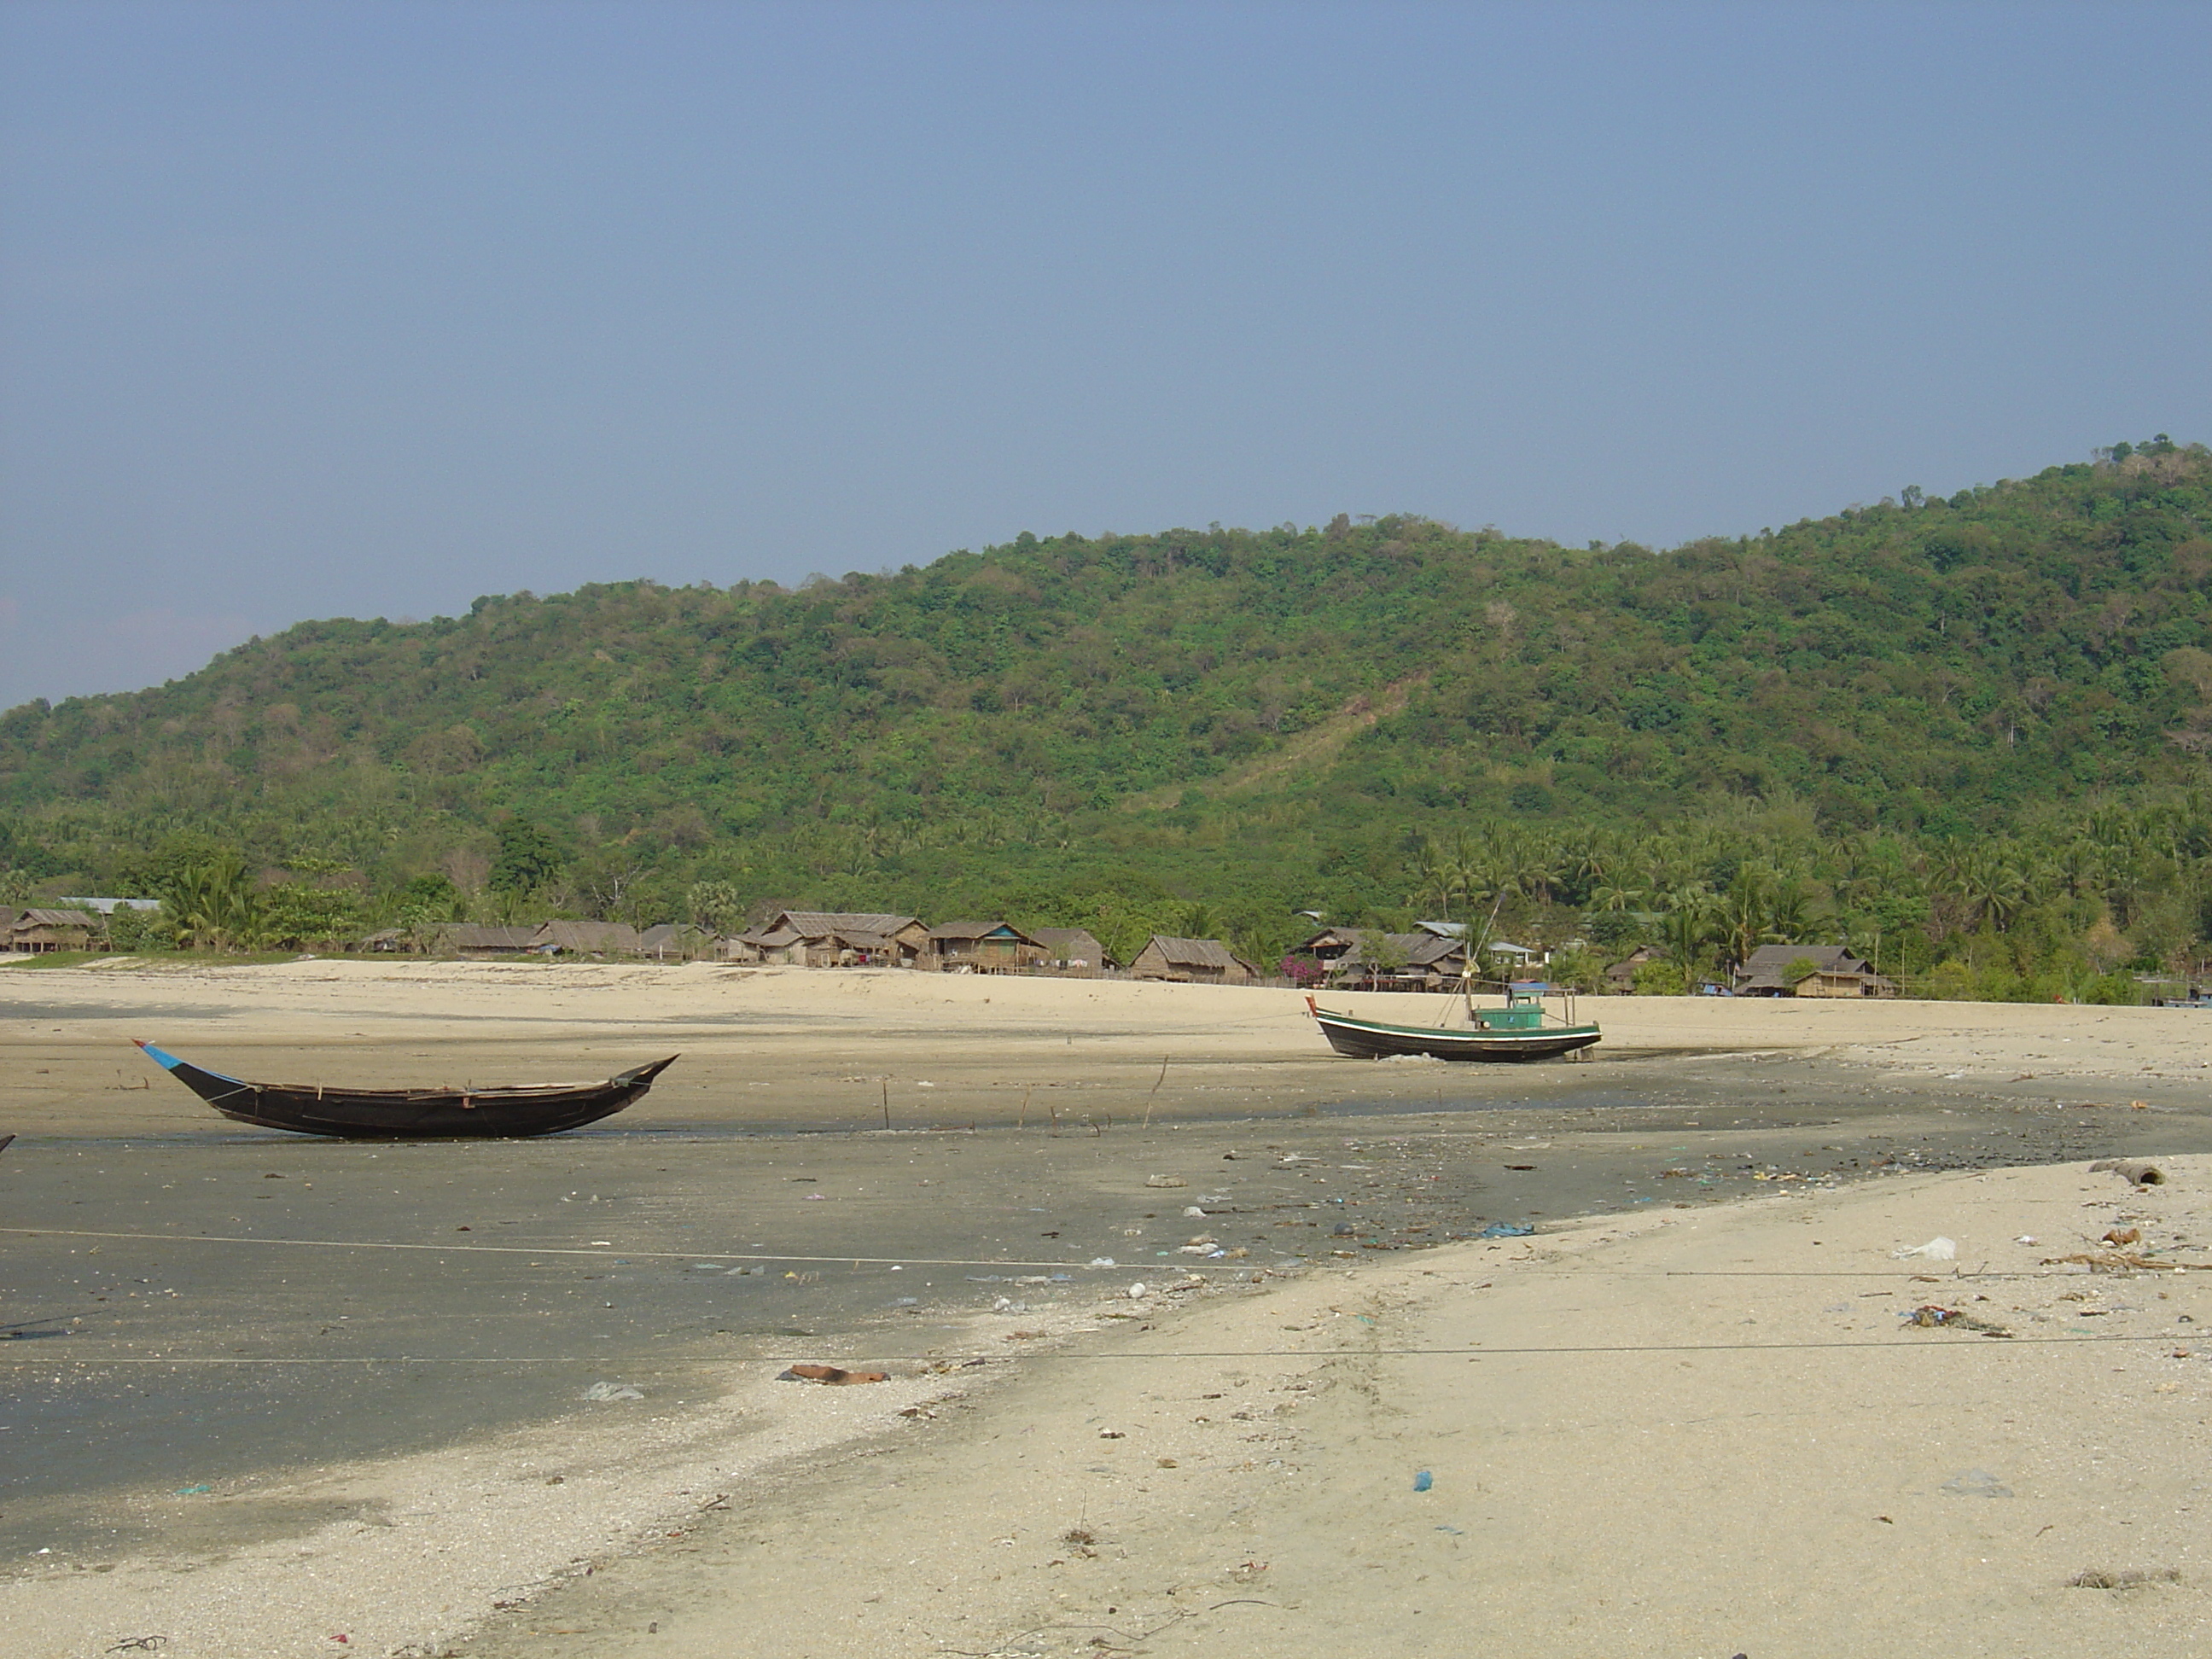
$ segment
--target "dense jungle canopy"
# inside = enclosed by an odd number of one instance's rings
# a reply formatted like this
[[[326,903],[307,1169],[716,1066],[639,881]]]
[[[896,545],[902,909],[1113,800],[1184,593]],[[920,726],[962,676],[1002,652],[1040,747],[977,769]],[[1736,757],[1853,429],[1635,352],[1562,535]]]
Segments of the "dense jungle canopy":
[[[1401,514],[1319,527],[1019,538],[895,573],[678,589],[644,580],[481,599],[459,618],[307,622],[155,690],[23,706],[0,716],[0,868],[15,896],[171,890],[189,873],[366,922],[415,908],[722,920],[771,902],[1230,934],[1252,951],[1278,957],[1318,911],[1343,922],[1491,908],[1519,930],[1615,949],[1692,909],[1709,915],[1677,965],[1693,974],[1725,960],[1728,893],[1759,888],[1764,925],[1844,943],[1886,929],[1912,973],[1954,962],[1990,994],[2193,957],[2207,930],[2205,751],[2212,743],[2212,454],[2161,438],[1942,499],[1918,492],[1782,528],[1658,551],[1628,544],[1572,548]]]

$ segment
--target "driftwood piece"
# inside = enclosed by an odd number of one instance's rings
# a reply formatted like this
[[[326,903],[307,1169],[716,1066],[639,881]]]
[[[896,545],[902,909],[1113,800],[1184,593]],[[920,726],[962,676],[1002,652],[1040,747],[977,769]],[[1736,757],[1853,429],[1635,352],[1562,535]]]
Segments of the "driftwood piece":
[[[2040,1259],[2043,1265],[2077,1264],[2088,1266],[2094,1272],[2119,1272],[2146,1271],[2165,1273],[2181,1271],[2212,1271],[2212,1262],[2187,1262],[2150,1257],[2136,1250],[2116,1249],[2080,1252]]]
[[[889,1379],[888,1372],[848,1370],[836,1366],[813,1364],[796,1364],[780,1373],[776,1380],[784,1381],[810,1382],[830,1385],[846,1385],[879,1382]]]
[[[2136,1186],[2164,1185],[2167,1179],[2164,1172],[2150,1161],[2139,1159],[2105,1159],[2089,1164],[2090,1172],[2112,1171]]]

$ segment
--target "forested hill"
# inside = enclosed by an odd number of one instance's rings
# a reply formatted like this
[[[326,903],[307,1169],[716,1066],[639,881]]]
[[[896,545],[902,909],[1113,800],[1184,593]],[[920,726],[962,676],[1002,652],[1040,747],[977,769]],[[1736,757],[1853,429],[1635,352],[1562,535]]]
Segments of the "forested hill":
[[[379,889],[436,869],[480,883],[502,822],[541,828],[579,905],[726,880],[751,896],[949,912],[1086,882],[1120,881],[1218,903],[1403,904],[1403,858],[1419,836],[1492,822],[1626,826],[1746,801],[1794,803],[1830,832],[1881,826],[1935,838],[2008,826],[2058,805],[2158,789],[2195,775],[2212,737],[2212,456],[2160,441],[1955,495],[1853,509],[1745,539],[1574,549],[1401,516],[1326,527],[1018,539],[894,574],[717,589],[631,582],[482,599],[458,619],[304,623],[157,690],[21,707],[0,718],[0,863],[111,888],[140,877],[165,844],[228,844],[264,866],[319,859],[359,870]]]

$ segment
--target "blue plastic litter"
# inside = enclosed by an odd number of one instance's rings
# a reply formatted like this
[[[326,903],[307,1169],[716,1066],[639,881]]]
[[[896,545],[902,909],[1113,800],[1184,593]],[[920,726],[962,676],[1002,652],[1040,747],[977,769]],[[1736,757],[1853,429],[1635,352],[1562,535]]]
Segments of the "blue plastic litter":
[[[1417,1492],[1425,1492],[1430,1491],[1433,1485],[1432,1472],[1426,1470],[1417,1472],[1413,1480],[1413,1490]]]
[[[1531,1236],[1536,1231],[1532,1225],[1499,1223],[1492,1224],[1480,1230],[1477,1236],[1483,1238],[1500,1238]]]

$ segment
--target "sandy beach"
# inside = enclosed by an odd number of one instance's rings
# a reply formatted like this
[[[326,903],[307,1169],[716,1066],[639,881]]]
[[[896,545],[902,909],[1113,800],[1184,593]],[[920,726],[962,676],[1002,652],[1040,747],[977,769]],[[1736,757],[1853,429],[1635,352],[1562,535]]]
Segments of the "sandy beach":
[[[1468,1651],[1682,1655],[2173,1653],[2203,1640],[2212,1310],[2212,1124],[2203,1099],[2212,1024],[2185,1010],[1592,999],[1607,1039],[1587,1062],[1519,1068],[1343,1061],[1326,1053],[1291,992],[866,973],[312,961],[265,967],[9,970],[0,975],[8,1260],[10,1481],[1,1501],[0,1655],[674,1654]],[[123,1039],[143,1036],[236,1073],[364,1082],[570,1077],[679,1050],[687,1059],[604,1136],[369,1152],[229,1126],[137,1061]],[[880,1366],[890,1382],[843,1389],[775,1381],[793,1359]],[[2171,1180],[2136,1188],[2089,1160],[2154,1156]],[[1948,1261],[1893,1255],[1943,1235]],[[1493,1219],[1539,1231],[1484,1240]]]
[[[1189,1307],[1064,1358],[969,1412],[951,1435],[762,1497],[747,1512],[548,1595],[463,1650],[483,1654],[1359,1653],[1693,1656],[2176,1654],[2202,1645],[2211,1612],[2206,1522],[2212,1290],[2201,1271],[2103,1274],[2044,1265],[2051,1255],[2087,1254],[2115,1222],[2212,1270],[2211,1160],[2192,1158],[2148,1196],[2074,1167],[1908,1179],[1872,1190],[1751,1201],[1721,1213],[1571,1225],[1525,1244],[1456,1245],[1389,1268],[1324,1273],[1222,1306]],[[1945,1229],[1961,1261],[1917,1274],[1892,1257]],[[1909,1325],[1899,1316],[1937,1304],[2010,1334]]]

